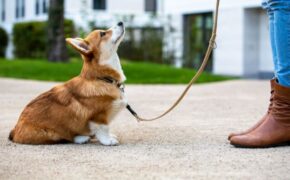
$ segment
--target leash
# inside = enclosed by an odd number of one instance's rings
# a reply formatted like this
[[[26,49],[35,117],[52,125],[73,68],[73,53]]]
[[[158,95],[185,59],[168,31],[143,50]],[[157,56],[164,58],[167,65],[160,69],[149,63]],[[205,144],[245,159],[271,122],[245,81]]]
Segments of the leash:
[[[216,2],[216,6],[214,16],[213,28],[210,40],[209,39],[209,44],[204,58],[202,63],[200,67],[195,75],[188,84],[187,86],[180,96],[170,108],[160,115],[156,117],[152,118],[143,118],[138,115],[131,107],[128,103],[126,107],[130,113],[135,117],[138,122],[143,121],[154,121],[159,119],[163,117],[173,110],[182,100],[185,96],[191,87],[196,81],[202,73],[208,62],[210,56],[214,48],[215,50],[216,46],[216,41],[215,43],[216,37],[218,22],[219,8],[220,0],[217,0]]]

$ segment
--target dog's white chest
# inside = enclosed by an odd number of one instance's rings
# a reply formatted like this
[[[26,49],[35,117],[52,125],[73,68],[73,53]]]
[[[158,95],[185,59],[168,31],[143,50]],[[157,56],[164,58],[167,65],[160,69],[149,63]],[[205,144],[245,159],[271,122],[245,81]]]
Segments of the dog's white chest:
[[[119,99],[113,101],[112,103],[111,112],[110,110],[109,120],[112,121],[115,117],[122,109],[126,107],[127,103],[127,99],[125,97],[124,93],[122,93],[122,97]]]
[[[119,57],[117,54],[118,53],[114,53],[111,57],[104,62],[102,63],[108,65],[114,69],[120,74],[121,78],[121,80],[122,82],[126,80],[126,78],[122,69]]]

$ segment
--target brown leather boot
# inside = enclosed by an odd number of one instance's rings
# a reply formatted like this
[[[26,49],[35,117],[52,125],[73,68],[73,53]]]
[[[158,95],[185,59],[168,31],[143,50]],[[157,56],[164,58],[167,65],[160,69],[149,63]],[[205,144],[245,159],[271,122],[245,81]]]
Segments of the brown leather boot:
[[[271,111],[273,103],[274,86],[275,84],[276,79],[272,79],[270,82],[271,89],[270,94],[271,92],[270,100],[270,104],[269,104],[267,113],[252,127],[245,131],[240,132],[236,133],[233,133],[229,134],[228,139],[229,141],[233,136],[237,136],[246,134],[252,131],[257,128],[260,124],[262,124],[267,117]]]
[[[230,139],[230,143],[235,146],[242,147],[251,147],[255,148],[264,147],[269,147],[279,145],[283,143],[287,143],[290,142],[290,88],[282,86],[275,82],[274,88],[273,103],[271,111],[262,124],[252,131],[246,134],[238,136],[234,136]]]

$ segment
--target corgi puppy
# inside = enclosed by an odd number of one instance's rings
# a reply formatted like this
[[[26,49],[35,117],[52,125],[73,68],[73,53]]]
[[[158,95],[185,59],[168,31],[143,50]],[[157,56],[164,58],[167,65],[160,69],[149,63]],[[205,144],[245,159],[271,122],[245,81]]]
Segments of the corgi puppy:
[[[9,139],[14,142],[25,144],[53,144],[63,142],[71,142],[81,144],[88,142],[93,137],[97,138],[102,145],[116,145],[119,143],[117,137],[109,132],[109,124],[123,107],[127,105],[122,87],[121,87],[126,78],[123,72],[117,52],[118,47],[124,37],[125,31],[124,24],[120,21],[117,25],[107,30],[96,30],[90,33],[85,39],[77,38],[67,38],[65,41],[81,54],[83,61],[83,66],[80,75],[68,81],[61,85],[57,85],[50,90],[38,96],[27,105],[21,114],[15,128],[10,132]]]

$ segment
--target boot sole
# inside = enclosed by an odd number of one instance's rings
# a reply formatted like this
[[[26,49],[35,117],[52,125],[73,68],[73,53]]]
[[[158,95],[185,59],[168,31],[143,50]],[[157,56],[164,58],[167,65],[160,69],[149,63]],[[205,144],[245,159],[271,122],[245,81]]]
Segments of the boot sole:
[[[272,148],[279,147],[290,146],[290,141],[288,142],[280,143],[272,145],[260,146],[246,146],[229,143],[232,145],[237,148],[249,149],[253,149],[268,148]]]

